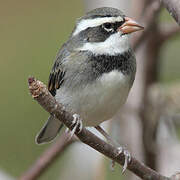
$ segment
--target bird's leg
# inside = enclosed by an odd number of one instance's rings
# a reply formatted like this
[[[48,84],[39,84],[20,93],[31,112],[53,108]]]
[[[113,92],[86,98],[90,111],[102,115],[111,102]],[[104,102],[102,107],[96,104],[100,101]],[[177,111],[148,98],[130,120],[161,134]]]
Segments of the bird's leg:
[[[99,125],[94,127],[105,137],[108,142],[108,143],[112,144],[112,145],[117,147],[118,145],[119,147],[119,144],[113,140],[107,132]]]
[[[123,174],[127,168],[129,162],[130,164],[131,159],[131,155],[129,151],[124,147],[119,146],[117,149],[118,149],[118,151],[117,156],[121,154],[122,152],[124,154],[125,158],[122,172]]]
[[[125,157],[125,161],[123,167],[122,173],[124,173],[128,165],[129,162],[130,164],[131,159],[131,155],[127,149],[123,147],[119,146],[119,144],[112,139],[101,126],[99,126],[99,125],[95,127],[107,140],[109,143],[116,147],[117,147],[118,151],[117,156],[122,153],[123,153]],[[111,168],[112,170],[114,169],[115,161],[113,160],[111,164]]]
[[[71,139],[73,135],[74,135],[77,130],[79,131],[76,133],[80,133],[83,127],[81,117],[80,119],[80,115],[76,114],[73,114],[73,119],[72,126],[74,128],[70,131],[67,127],[66,132],[70,132],[70,136],[69,139]]]

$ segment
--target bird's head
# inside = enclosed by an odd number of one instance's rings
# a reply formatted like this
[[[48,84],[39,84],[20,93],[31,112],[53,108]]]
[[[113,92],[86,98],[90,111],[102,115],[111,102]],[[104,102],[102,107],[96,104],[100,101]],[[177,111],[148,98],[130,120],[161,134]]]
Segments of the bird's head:
[[[102,54],[113,55],[121,53],[129,48],[130,48],[129,43],[128,37],[130,33],[141,30],[144,28],[141,26],[136,22],[130,18],[125,16],[120,10],[114,8],[106,7],[101,7],[103,8],[98,8],[93,10],[89,12],[84,16],[79,19],[78,20],[74,30],[72,33],[72,38],[77,42],[76,46],[78,50],[85,51],[90,51],[95,54]]]

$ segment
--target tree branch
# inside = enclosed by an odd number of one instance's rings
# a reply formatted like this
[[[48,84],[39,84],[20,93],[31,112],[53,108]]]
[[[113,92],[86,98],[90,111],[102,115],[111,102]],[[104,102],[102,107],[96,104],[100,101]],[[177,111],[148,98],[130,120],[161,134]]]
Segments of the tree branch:
[[[69,145],[76,141],[77,140],[73,137],[70,141],[68,141],[69,137],[69,134],[65,133],[63,133],[59,139],[58,139],[56,143],[52,144],[52,146],[47,149],[38,159],[27,172],[26,172],[18,179],[21,180],[34,180],[41,176],[42,173],[48,168],[50,164],[54,162],[59,154],[63,153],[64,151],[68,146]]]
[[[180,25],[180,1],[178,0],[160,0],[162,3],[166,8],[169,12],[171,16],[175,19],[178,24]]]
[[[137,49],[142,42],[145,42],[144,46],[145,48],[143,52],[144,56],[145,60],[146,59],[141,76],[145,77],[144,78],[144,80],[139,83],[143,85],[142,105],[140,107],[140,117],[142,121],[143,139],[144,151],[146,164],[150,167],[154,169],[158,168],[157,167],[157,153],[155,150],[157,146],[155,142],[155,135],[157,131],[157,126],[154,119],[153,121],[149,118],[152,117],[147,115],[147,110],[149,106],[147,98],[147,93],[149,86],[150,85],[156,81],[157,81],[158,77],[159,57],[160,49],[164,42],[174,35],[179,31],[179,27],[173,25],[163,29],[161,27],[157,21],[157,16],[158,16],[161,9],[161,3],[158,2],[160,1],[153,1],[152,3],[145,8],[145,13],[141,21],[145,23],[145,28],[144,32],[141,33],[143,34],[138,33],[133,42],[133,46],[136,51]],[[142,62],[141,65],[142,67]]]
[[[159,36],[161,37],[159,37],[161,41],[161,43],[165,42],[165,41],[174,36],[178,35],[180,32],[180,27],[176,24],[167,24],[169,25],[161,24],[163,25],[159,25]]]
[[[72,129],[72,128],[73,115],[66,111],[62,104],[57,103],[54,97],[50,94],[45,85],[41,82],[33,78],[29,78],[28,80],[29,84],[29,89],[33,98],[47,111],[52,114],[53,114],[70,129]],[[124,165],[124,160],[125,158],[123,153],[119,154],[118,153],[118,149],[107,143],[95,135],[85,128],[83,128],[81,132],[77,134],[77,132],[75,133],[80,140],[94,149],[120,164],[120,165]],[[170,180],[170,178],[165,177],[161,175],[155,171],[146,166],[142,163],[138,161],[133,157],[127,168],[135,174],[141,178],[145,180]]]
[[[144,31],[140,32],[137,33],[136,36],[133,37],[132,42],[132,46],[134,50],[138,50],[137,49],[141,43],[147,36],[149,33],[150,32],[152,31],[155,20],[161,9],[161,6],[159,2],[155,1],[147,8],[145,15],[144,13],[142,20],[141,18],[140,20],[141,24],[143,24],[145,28]]]

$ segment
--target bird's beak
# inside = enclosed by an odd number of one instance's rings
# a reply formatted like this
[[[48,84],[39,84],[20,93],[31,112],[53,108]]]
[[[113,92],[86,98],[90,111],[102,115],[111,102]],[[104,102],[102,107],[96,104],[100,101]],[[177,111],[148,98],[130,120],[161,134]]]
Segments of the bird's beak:
[[[122,23],[124,24],[120,26],[117,31],[121,31],[123,34],[127,34],[137,31],[142,30],[145,28],[143,27],[135,21],[128,17],[125,17],[125,23]]]

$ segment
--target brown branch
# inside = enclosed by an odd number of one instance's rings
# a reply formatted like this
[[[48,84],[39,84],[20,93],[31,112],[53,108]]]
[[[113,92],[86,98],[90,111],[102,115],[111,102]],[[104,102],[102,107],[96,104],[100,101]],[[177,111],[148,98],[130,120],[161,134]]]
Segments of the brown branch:
[[[159,39],[161,40],[161,44],[162,43],[166,41],[170,38],[179,34],[180,32],[180,27],[176,24],[167,24],[169,25],[162,24],[164,25],[159,25],[159,37],[160,35]]]
[[[52,114],[53,114],[62,122],[69,128],[72,129],[72,128],[73,115],[66,111],[62,104],[57,103],[55,99],[48,91],[45,85],[41,82],[33,78],[29,78],[28,83],[29,81],[29,89],[33,98],[47,111]],[[77,137],[83,142],[99,152],[103,154],[113,160],[122,165],[124,164],[124,160],[125,158],[123,153],[119,154],[117,148],[107,143],[95,135],[85,128],[84,127],[80,133],[76,133]],[[141,178],[145,180],[170,180],[170,179],[161,175],[155,171],[146,166],[142,163],[138,161],[133,157],[127,168],[135,174]]]
[[[134,50],[138,50],[137,49],[141,43],[147,36],[152,30],[154,25],[155,20],[161,9],[161,6],[159,2],[155,1],[147,8],[147,9],[145,14],[144,14],[142,19],[140,20],[141,24],[143,24],[145,28],[141,33],[139,32],[133,37],[132,41],[132,45]]]
[[[166,8],[169,12],[171,16],[175,19],[178,24],[180,25],[180,1],[178,0],[160,0],[162,3]]]
[[[132,46],[134,50],[137,50],[142,41],[147,37],[149,33],[153,30],[155,21],[156,21],[156,18],[160,11],[162,6],[161,5],[158,1],[153,1],[148,7],[142,19],[140,19],[141,24],[143,24],[145,28],[144,31],[140,32],[137,33],[136,36],[133,37],[132,42]],[[159,31],[160,30],[159,36],[160,34],[160,38],[163,42],[170,38],[170,37],[175,35],[180,32],[180,30],[179,26],[175,25],[169,25],[165,27],[163,26],[165,25],[160,25]],[[180,9],[179,10],[180,12]]]
[[[63,153],[66,148],[76,140],[74,137],[69,141],[68,142],[69,134],[65,133],[63,133],[59,139],[58,139],[56,143],[52,144],[52,146],[47,149],[38,159],[27,172],[26,172],[18,179],[21,180],[34,180],[40,177],[43,172],[50,166],[50,164],[54,162],[59,154]]]
[[[151,116],[148,116],[147,110],[148,112],[149,103],[146,96],[147,96],[147,92],[150,85],[158,80],[159,57],[160,50],[163,43],[171,37],[177,34],[179,29],[180,28],[176,25],[177,26],[172,25],[162,29],[162,28],[157,21],[157,17],[160,11],[161,7],[159,1],[154,1],[150,6],[146,8],[145,14],[142,21],[146,22],[147,26],[145,26],[145,29],[142,35],[140,35],[133,41],[135,50],[141,43],[145,41],[146,44],[143,46],[145,47],[144,52],[146,60],[143,73],[144,78],[143,87],[142,105],[139,111],[140,113],[140,117],[142,121],[143,133],[143,140],[145,159],[146,164],[150,167],[154,169],[158,168],[157,167],[157,155],[156,151],[157,147],[155,140],[157,129],[157,124],[159,123],[153,123],[156,121],[150,119]],[[158,119],[155,120],[157,121]]]

